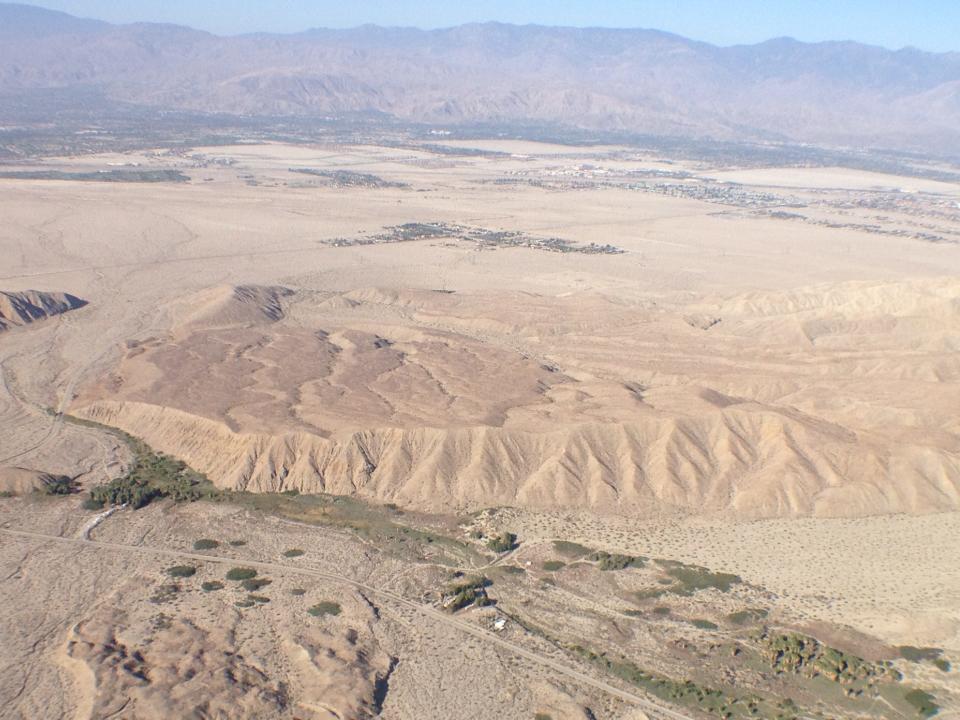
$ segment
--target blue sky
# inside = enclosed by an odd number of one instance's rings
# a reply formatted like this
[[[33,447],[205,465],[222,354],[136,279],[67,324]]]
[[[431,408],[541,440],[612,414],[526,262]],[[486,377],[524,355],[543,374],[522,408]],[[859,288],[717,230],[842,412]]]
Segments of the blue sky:
[[[722,45],[756,42],[785,35],[808,41],[851,39],[892,48],[911,46],[934,51],[960,50],[960,0],[158,0],[37,0],[36,5],[115,22],[153,21],[179,23],[225,35],[256,31],[295,32],[312,27],[350,27],[366,23],[436,28],[468,22],[493,20],[520,24],[533,23],[557,25],[655,28]]]

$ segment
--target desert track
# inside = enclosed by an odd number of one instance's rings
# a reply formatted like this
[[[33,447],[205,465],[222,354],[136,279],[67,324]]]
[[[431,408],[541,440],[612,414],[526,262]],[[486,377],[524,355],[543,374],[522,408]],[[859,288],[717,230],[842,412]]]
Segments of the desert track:
[[[221,564],[241,564],[257,569],[319,578],[355,588],[414,610],[430,621],[445,624],[517,656],[537,663],[569,679],[604,692],[623,701],[637,706],[655,718],[669,718],[673,720],[692,720],[691,717],[660,705],[646,698],[624,690],[590,676],[566,665],[523,648],[469,623],[452,617],[427,605],[415,602],[393,592],[365,584],[342,575],[306,568],[235,557],[228,558],[156,547],[136,546],[77,538],[70,538],[27,531],[0,528],[0,534],[25,540],[87,546],[104,551],[132,552]]]

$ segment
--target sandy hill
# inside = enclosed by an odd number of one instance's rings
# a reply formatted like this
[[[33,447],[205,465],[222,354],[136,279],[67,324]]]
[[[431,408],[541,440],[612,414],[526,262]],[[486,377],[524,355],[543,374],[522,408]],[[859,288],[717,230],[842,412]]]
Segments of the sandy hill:
[[[187,298],[174,309],[178,324],[189,325],[219,326],[268,322],[275,322],[283,318],[285,313],[283,303],[284,299],[293,295],[293,291],[285,287],[250,285],[224,285],[208,289]]]
[[[21,292],[6,292],[0,291],[0,331],[6,330],[12,327],[24,325],[75,309],[83,307],[87,302],[67,293],[52,293],[29,290]]]
[[[784,292],[756,292],[694,305],[640,305],[593,294],[559,297],[519,292],[450,293],[374,288],[306,296],[296,304],[296,323],[284,317],[261,323],[275,296],[265,289],[201,293],[192,299],[203,309],[170,335],[130,350],[107,382],[85,389],[75,412],[141,436],[154,447],[182,458],[224,487],[273,492],[289,488],[351,494],[432,509],[491,506],[586,507],[605,512],[636,512],[665,508],[753,517],[796,515],[847,516],[897,512],[930,512],[960,508],[960,424],[956,421],[960,285],[953,280],[894,283],[849,283]],[[690,323],[699,312],[717,322]]]

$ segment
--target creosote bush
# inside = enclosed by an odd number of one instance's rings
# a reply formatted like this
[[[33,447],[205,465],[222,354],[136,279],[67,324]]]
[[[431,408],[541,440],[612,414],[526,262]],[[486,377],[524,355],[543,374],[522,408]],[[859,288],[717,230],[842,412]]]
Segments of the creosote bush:
[[[236,567],[229,570],[226,575],[226,580],[237,581],[242,581],[257,577],[257,571],[251,568]]]
[[[196,567],[187,565],[177,565],[179,566],[174,566],[167,569],[167,574],[173,577],[184,578],[191,577],[196,574]]]

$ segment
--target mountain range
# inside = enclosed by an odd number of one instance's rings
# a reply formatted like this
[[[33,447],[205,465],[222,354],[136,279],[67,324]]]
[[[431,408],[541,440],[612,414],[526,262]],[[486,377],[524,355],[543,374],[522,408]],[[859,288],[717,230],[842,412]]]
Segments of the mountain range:
[[[363,113],[440,126],[463,124],[539,124],[679,137],[952,152],[960,140],[960,53],[931,53],[909,48],[895,51],[851,42],[804,43],[784,37],[753,45],[720,47],[653,30],[518,26],[495,23],[471,24],[436,30],[366,26],[343,30],[317,29],[290,35],[258,34],[222,37],[180,26],[152,24],[113,25],[26,5],[0,4],[0,97],[39,98],[45,91],[76,93],[77,103],[91,99],[157,109],[246,116],[316,118]]]

